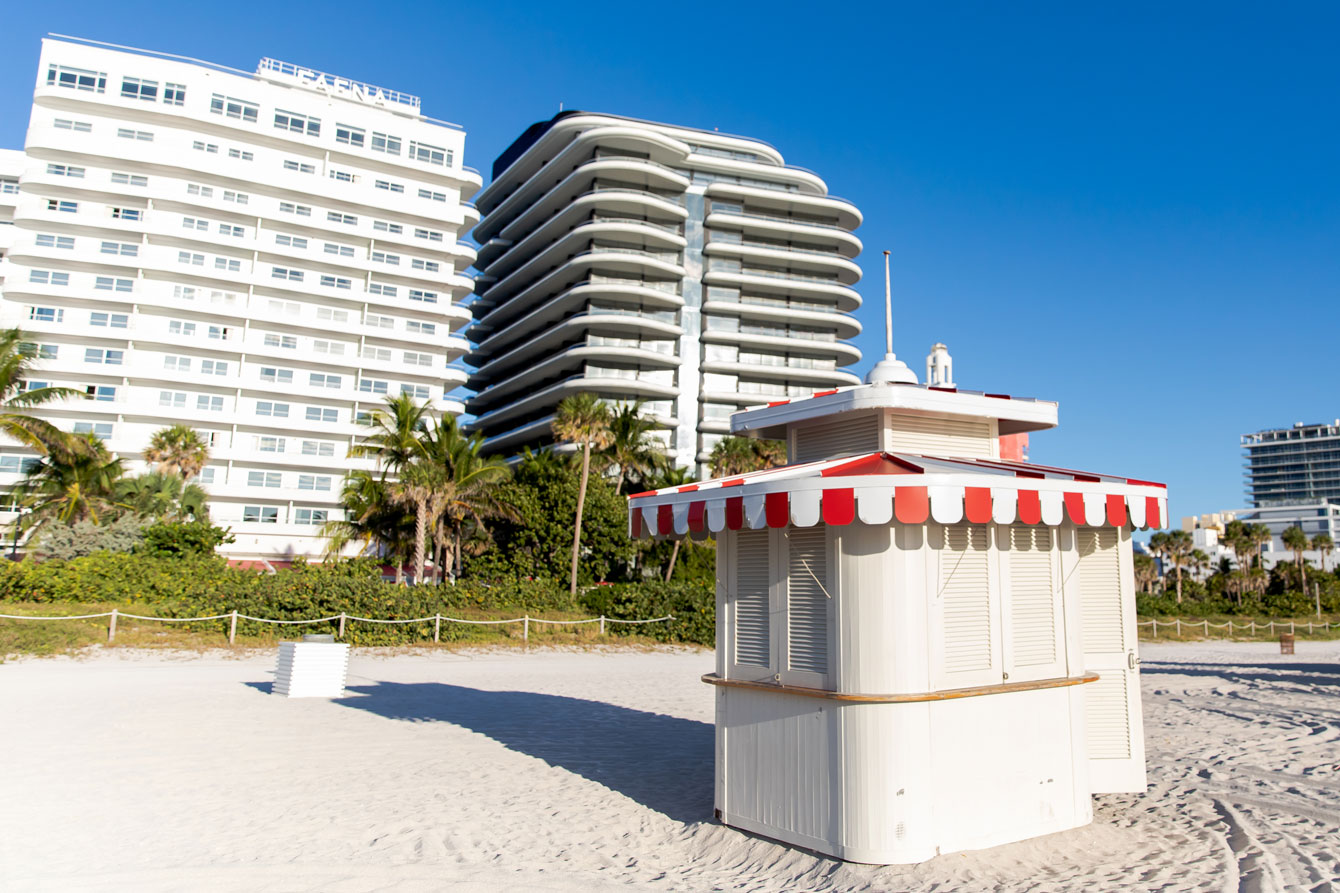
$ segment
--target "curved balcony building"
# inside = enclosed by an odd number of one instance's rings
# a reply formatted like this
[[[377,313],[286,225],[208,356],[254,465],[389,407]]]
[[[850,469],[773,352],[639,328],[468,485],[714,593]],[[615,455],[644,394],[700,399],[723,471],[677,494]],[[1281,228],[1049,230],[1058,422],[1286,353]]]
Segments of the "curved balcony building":
[[[697,467],[729,430],[728,415],[743,407],[860,381],[842,368],[861,359],[848,340],[861,331],[856,320],[860,213],[851,203],[829,195],[824,181],[810,171],[785,164],[780,152],[759,140],[576,110],[533,125],[494,162],[493,181],[476,199],[483,218],[473,233],[479,245],[469,353],[472,427],[485,435],[489,450],[508,454],[552,442],[550,423],[559,400],[586,390],[614,403],[637,400],[657,419],[665,446],[680,466]]]
[[[22,166],[17,176],[0,171],[0,221],[14,219],[3,265],[2,324],[30,332],[42,382],[77,388],[89,397],[46,405],[41,414],[66,430],[97,433],[134,470],[152,431],[180,422],[201,432],[211,444],[211,460],[199,481],[210,493],[212,518],[237,536],[228,552],[239,559],[322,554],[321,523],[339,518],[341,481],[347,471],[370,463],[346,457],[367,416],[393,394],[406,393],[440,413],[461,413],[464,406],[450,395],[464,383],[465,326],[474,248],[457,239],[479,219],[469,200],[483,180],[462,162],[464,132],[422,115],[417,97],[267,59],[252,73],[163,55],[71,40],[44,40]],[[0,489],[17,479],[25,451],[10,443],[0,447]]]

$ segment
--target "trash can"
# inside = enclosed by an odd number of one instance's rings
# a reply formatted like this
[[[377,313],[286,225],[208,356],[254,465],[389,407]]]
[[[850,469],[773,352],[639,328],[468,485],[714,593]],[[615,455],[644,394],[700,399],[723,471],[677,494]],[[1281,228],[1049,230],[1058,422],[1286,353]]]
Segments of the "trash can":
[[[284,642],[280,644],[272,693],[286,697],[317,697],[334,698],[343,697],[347,674],[349,645],[335,642],[333,635],[304,635],[302,642]]]
[[[1295,635],[1291,633],[1286,633],[1280,635],[1280,653],[1291,655],[1295,653]]]

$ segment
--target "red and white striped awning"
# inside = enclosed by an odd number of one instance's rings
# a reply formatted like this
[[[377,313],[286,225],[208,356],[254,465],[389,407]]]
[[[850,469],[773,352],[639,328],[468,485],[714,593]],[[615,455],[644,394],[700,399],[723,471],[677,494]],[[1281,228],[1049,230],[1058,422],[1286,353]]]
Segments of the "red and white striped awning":
[[[786,526],[846,525],[858,520],[866,524],[976,523],[1108,526],[1159,528],[1166,524],[1166,486],[1157,483],[1018,462],[892,453],[872,454],[800,464],[630,495],[630,536],[704,536],[724,530],[755,529]]]

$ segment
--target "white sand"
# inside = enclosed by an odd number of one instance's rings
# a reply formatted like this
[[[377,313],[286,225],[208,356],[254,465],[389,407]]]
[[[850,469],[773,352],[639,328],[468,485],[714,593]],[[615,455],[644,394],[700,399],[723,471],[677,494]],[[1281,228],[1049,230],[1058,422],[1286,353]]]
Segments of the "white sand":
[[[1340,644],[1301,643],[1295,657],[1281,657],[1273,644],[1147,645],[1144,678],[1151,787],[1147,795],[1099,797],[1096,821],[1086,828],[985,851],[943,856],[917,866],[885,868],[844,864],[712,824],[712,691],[697,680],[713,663],[704,652],[353,655],[350,697],[343,700],[287,700],[267,694],[274,658],[104,652],[85,659],[24,660],[0,666],[0,890],[254,890],[258,891],[485,890],[597,891],[632,885],[658,890],[1324,890],[1340,884]]]

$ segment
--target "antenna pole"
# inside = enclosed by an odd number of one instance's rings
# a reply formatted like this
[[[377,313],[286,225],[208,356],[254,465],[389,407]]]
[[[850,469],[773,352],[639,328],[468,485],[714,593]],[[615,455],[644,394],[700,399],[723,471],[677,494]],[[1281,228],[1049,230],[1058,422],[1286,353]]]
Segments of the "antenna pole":
[[[885,318],[886,340],[886,354],[893,354],[893,335],[891,305],[890,255],[889,250],[883,251],[885,270]]]

